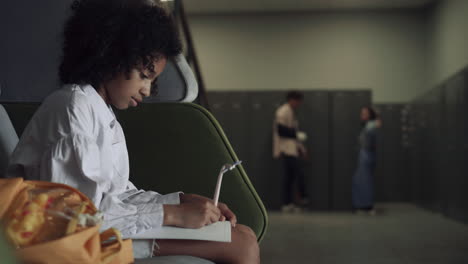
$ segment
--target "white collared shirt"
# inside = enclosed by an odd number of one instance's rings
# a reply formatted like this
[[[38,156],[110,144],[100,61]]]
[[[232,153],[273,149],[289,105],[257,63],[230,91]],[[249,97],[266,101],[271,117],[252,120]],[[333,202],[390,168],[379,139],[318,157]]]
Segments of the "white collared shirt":
[[[163,204],[179,204],[179,193],[174,193],[162,195],[156,192],[139,190],[129,181],[129,164],[127,148],[123,131],[112,110],[92,86],[88,85],[68,85],[47,97],[36,112],[24,131],[16,148],[11,157],[8,172],[8,177],[22,177],[29,180],[37,180],[48,181],[66,184],[78,189],[90,198],[104,214],[103,230],[112,227],[119,229],[124,237],[130,237],[134,234],[139,233],[148,229],[160,227],[163,223]]]
[[[275,118],[273,124],[273,158],[279,158],[283,154],[288,156],[299,157],[299,149],[305,150],[303,146],[296,138],[291,138],[281,137],[278,132],[278,124],[293,129],[298,130],[298,121],[295,116],[294,110],[292,108],[289,103],[285,103],[276,110],[275,114]]]

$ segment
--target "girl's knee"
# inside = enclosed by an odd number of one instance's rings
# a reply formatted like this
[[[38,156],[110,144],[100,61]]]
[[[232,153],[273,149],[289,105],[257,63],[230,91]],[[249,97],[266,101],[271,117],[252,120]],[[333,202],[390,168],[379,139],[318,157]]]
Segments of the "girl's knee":
[[[239,224],[237,224],[236,227],[233,228],[234,230],[244,234],[247,235],[252,236],[256,236],[253,230],[249,227],[245,225]]]
[[[232,237],[237,237],[240,253],[236,255],[240,258],[239,263],[260,263],[260,252],[259,247],[255,233],[249,227],[242,225],[237,225],[232,231],[236,234]]]

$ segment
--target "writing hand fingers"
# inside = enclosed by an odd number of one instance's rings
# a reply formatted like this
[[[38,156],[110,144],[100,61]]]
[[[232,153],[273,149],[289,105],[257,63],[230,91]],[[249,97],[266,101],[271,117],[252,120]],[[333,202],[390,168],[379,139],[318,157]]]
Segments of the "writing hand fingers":
[[[219,203],[219,205],[218,206],[223,216],[230,221],[232,226],[235,227],[235,226],[237,222],[237,218],[235,214],[229,209],[227,205],[223,203]]]

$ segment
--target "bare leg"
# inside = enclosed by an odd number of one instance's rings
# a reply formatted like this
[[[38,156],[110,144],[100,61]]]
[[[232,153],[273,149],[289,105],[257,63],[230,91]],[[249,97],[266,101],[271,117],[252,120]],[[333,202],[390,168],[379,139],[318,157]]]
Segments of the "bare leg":
[[[260,263],[259,249],[256,237],[253,231],[249,227],[239,224],[231,230],[232,238],[230,243],[210,241],[188,240],[156,240],[160,248],[156,255],[164,256],[167,255],[188,255],[202,258],[210,260],[216,263],[245,264],[256,264]]]

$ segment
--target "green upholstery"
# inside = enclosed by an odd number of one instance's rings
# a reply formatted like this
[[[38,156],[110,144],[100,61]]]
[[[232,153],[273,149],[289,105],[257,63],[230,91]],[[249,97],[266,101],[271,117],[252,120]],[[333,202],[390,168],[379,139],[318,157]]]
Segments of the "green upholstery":
[[[155,190],[162,193],[181,191],[200,194],[208,197],[212,197],[218,173],[223,164],[234,162],[237,158],[225,135],[220,126],[213,116],[203,108],[197,105],[188,103],[160,103],[156,104],[143,104],[138,107],[123,111],[116,111],[117,116],[123,127],[129,152],[130,161],[131,181],[139,188],[147,190]],[[267,224],[267,213],[261,201],[241,165],[225,174],[219,200],[225,203],[236,213],[239,222],[252,228],[260,241],[266,232]],[[21,135],[27,123],[39,105],[38,103],[2,103],[9,115],[17,133]]]
[[[238,159],[219,124],[209,112],[196,104],[186,103],[159,103],[157,104],[144,104],[139,107],[117,112],[117,116],[123,127],[126,137],[130,160],[131,181],[138,187],[148,190],[156,190],[162,193],[181,191],[200,194],[212,198],[220,167],[226,163],[232,163]],[[252,228],[260,241],[264,236],[267,226],[267,213],[261,201],[242,166],[240,166],[224,175],[220,197],[220,201],[225,203],[236,213],[239,223],[244,224]]]
[[[5,237],[2,231],[0,229],[0,263],[3,264],[13,264],[18,263],[16,260],[16,256],[14,256],[12,246],[8,243],[7,242]]]

